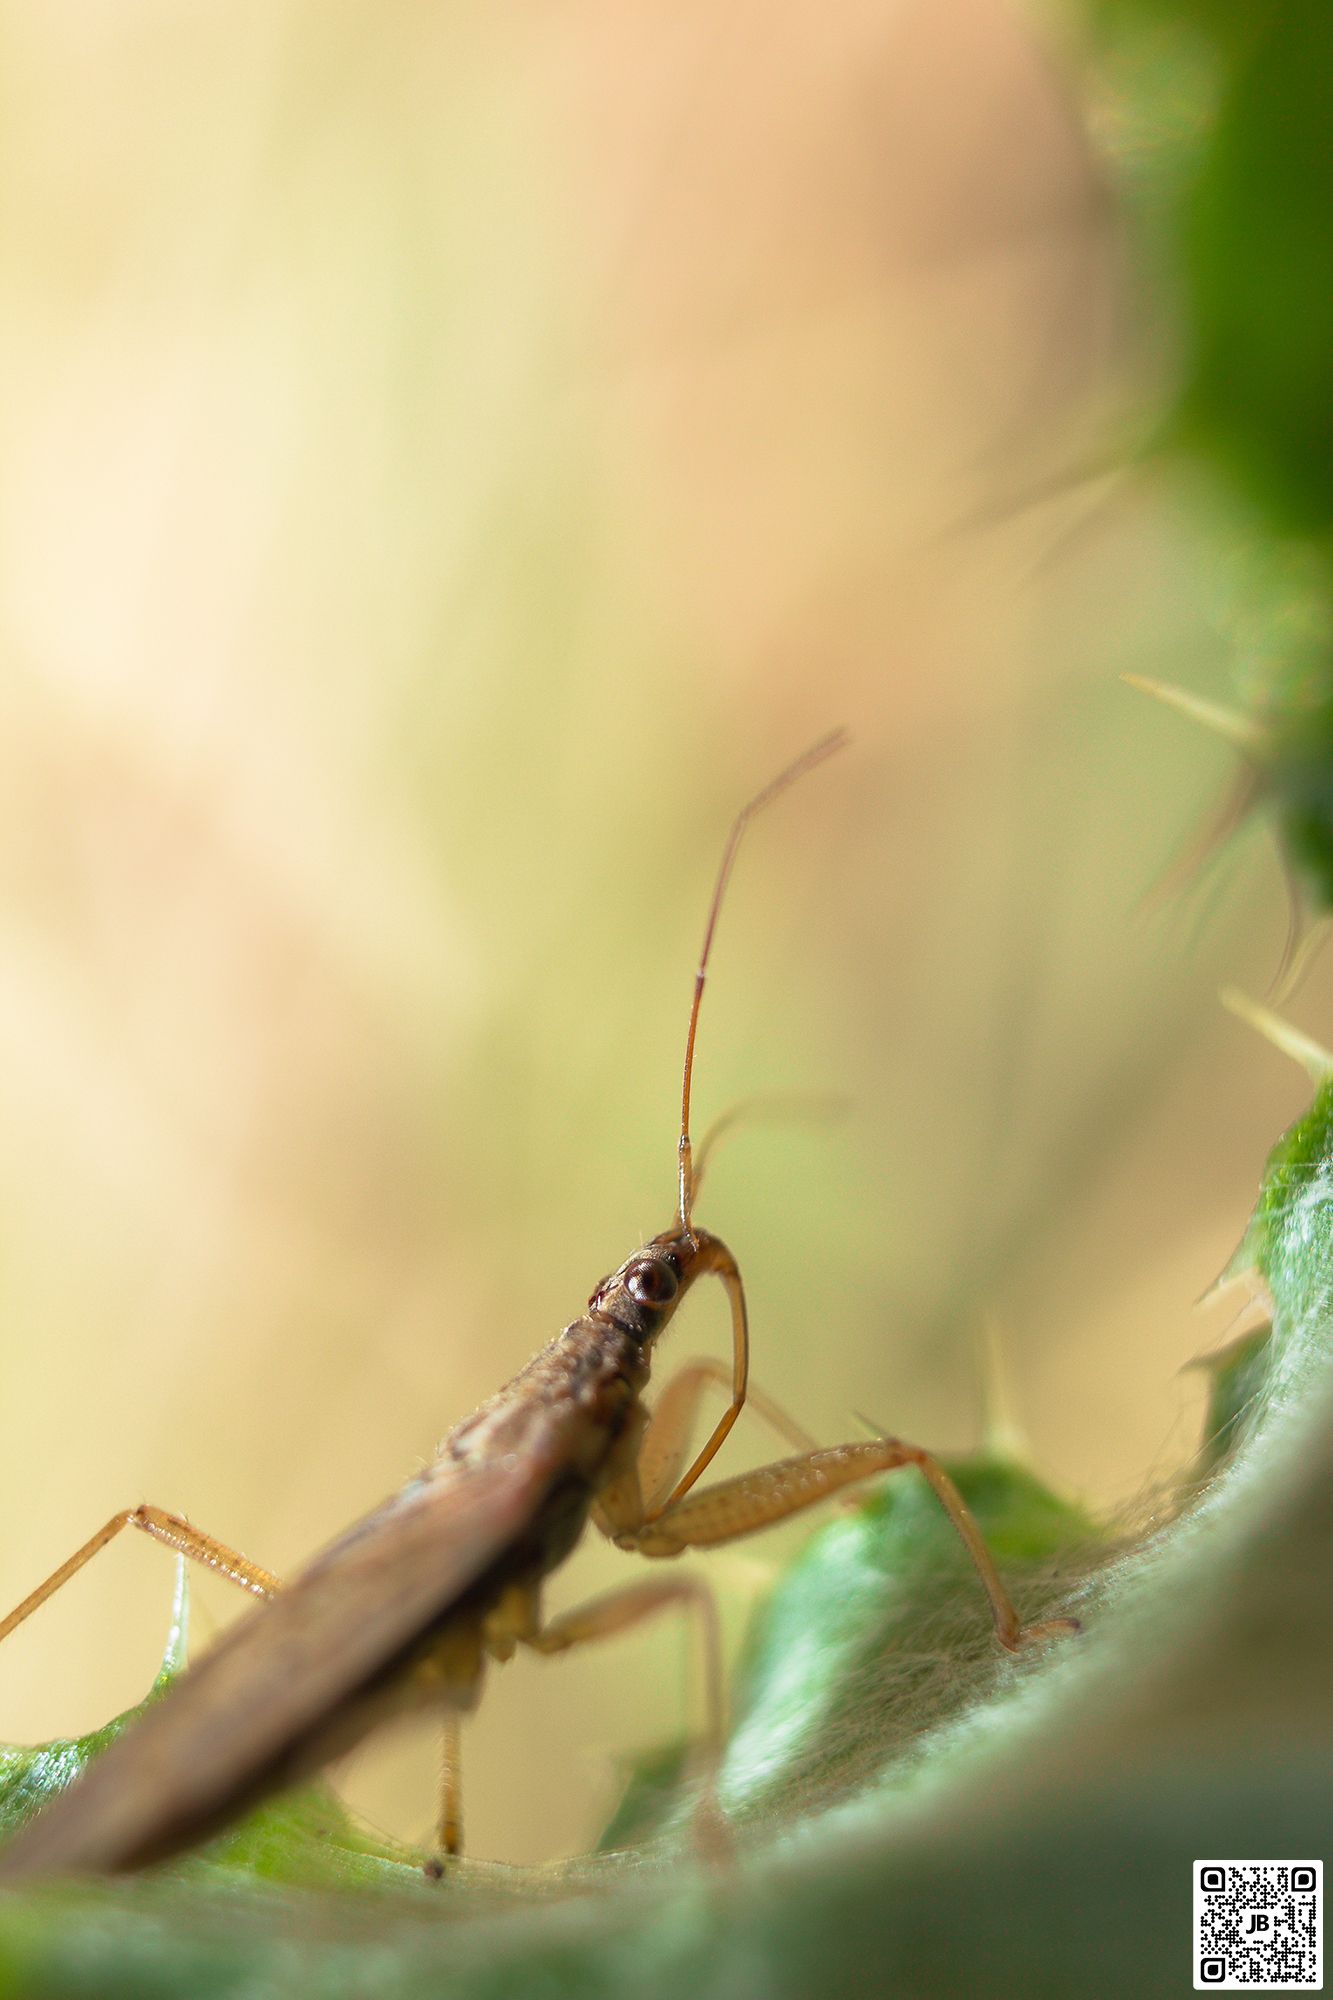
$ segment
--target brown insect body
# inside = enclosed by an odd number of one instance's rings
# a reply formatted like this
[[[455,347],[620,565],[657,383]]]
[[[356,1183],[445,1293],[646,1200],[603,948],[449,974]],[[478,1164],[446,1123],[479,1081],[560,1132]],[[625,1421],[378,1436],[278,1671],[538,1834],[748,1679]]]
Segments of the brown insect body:
[[[268,1603],[238,1624],[65,1793],[55,1799],[0,1857],[0,1880],[40,1873],[128,1869],[159,1861],[215,1833],[250,1807],[352,1749],[389,1714],[416,1706],[470,1710],[479,1698],[487,1657],[504,1660],[540,1630],[542,1581],[575,1548],[600,1493],[616,1483],[633,1485],[652,1344],[696,1276],[718,1255],[717,1239],[667,1232],[600,1285],[585,1314],[568,1325],[509,1382],[446,1436],[431,1466],[322,1551]],[[660,1274],[661,1301],[644,1299],[643,1273]],[[391,1535],[395,1560],[386,1561],[385,1535]]]
[[[713,1751],[721,1738],[721,1670],[715,1613],[703,1588],[687,1576],[635,1585],[542,1626],[542,1583],[573,1549],[589,1520],[621,1548],[654,1558],[725,1542],[787,1517],[852,1482],[908,1464],[918,1467],[955,1523],[988,1594],[997,1637],[1007,1647],[1069,1627],[1062,1619],[1024,1631],[958,1490],[930,1455],[893,1437],[821,1449],[748,1382],[748,1330],[740,1272],[726,1245],[691,1222],[699,1181],[688,1132],[694,1039],[713,931],[740,836],[753,814],[841,744],[840,734],[815,746],[752,800],[732,827],[710,906],[685,1047],[676,1221],[598,1285],[585,1310],[507,1384],[447,1436],[431,1466],[323,1550],[287,1586],[177,1516],[144,1505],[117,1515],[0,1623],[1,1640],[125,1526],[134,1525],[269,1600],[230,1631],[0,1853],[0,1882],[41,1873],[125,1870],[163,1859],[219,1830],[253,1804],[349,1750],[391,1711],[428,1706],[445,1715],[447,1755],[440,1846],[448,1854],[460,1847],[455,1717],[477,1702],[487,1659],[507,1660],[520,1643],[548,1653],[618,1632],[667,1605],[694,1609],[703,1622]],[[643,1402],[654,1345],[692,1284],[708,1273],[721,1279],[732,1309],[733,1353],[729,1372],[705,1361],[688,1364],[663,1388],[651,1416]],[[746,1403],[799,1447],[796,1456],[693,1491]],[[730,1404],[682,1475],[685,1447],[704,1387],[720,1380],[730,1388]]]

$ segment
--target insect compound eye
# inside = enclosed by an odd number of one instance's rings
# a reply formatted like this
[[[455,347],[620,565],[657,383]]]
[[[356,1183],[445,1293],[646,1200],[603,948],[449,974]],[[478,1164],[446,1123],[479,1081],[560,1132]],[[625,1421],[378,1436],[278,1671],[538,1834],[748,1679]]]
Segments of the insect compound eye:
[[[648,1306],[659,1307],[669,1302],[677,1293],[679,1286],[677,1275],[665,1260],[653,1258],[645,1260],[631,1267],[626,1274],[625,1283],[630,1294],[638,1302]]]

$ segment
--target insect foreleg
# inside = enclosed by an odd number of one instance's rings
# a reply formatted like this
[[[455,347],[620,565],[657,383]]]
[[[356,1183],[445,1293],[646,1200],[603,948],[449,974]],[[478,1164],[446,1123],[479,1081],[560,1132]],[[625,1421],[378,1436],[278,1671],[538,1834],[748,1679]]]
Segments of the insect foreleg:
[[[52,1596],[125,1527],[134,1526],[179,1553],[214,1570],[255,1595],[268,1598],[280,1589],[280,1580],[239,1553],[196,1528],[180,1516],[145,1504],[119,1512],[0,1622],[0,1642]]]
[[[1076,1621],[1058,1618],[1023,1628],[979,1529],[958,1488],[937,1460],[920,1448],[893,1437],[808,1452],[711,1486],[683,1500],[673,1502],[639,1528],[624,1528],[614,1536],[618,1546],[652,1557],[670,1557],[690,1548],[720,1545],[798,1513],[852,1482],[912,1464],[925,1477],[955,1527],[988,1595],[997,1639],[1010,1651],[1031,1640],[1078,1630]]]
[[[710,1238],[698,1255],[699,1271],[713,1271],[721,1280],[728,1294],[732,1320],[731,1401],[701,1450],[658,1509],[663,1512],[684,1497],[709,1465],[737,1420],[746,1400],[748,1384],[749,1356],[748,1320],[743,1286],[735,1260],[720,1242]]]
[[[732,1371],[713,1358],[700,1358],[684,1364],[658,1394],[638,1455],[638,1473],[647,1517],[667,1505],[675,1486],[704,1390],[711,1385],[732,1386]],[[746,1406],[774,1429],[799,1452],[816,1450],[816,1440],[786,1414],[782,1406],[751,1383],[747,1387]]]

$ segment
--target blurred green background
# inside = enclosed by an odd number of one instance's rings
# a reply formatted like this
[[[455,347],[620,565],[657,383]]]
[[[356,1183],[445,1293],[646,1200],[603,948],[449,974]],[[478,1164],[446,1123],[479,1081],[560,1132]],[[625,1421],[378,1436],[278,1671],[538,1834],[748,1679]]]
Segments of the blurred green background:
[[[991,0],[908,9],[523,8],[92,4],[0,8],[3,378],[0,424],[0,1087],[1,1601],[16,1600],[113,1510],[143,1498],[176,1509],[281,1573],[401,1481],[449,1426],[578,1310],[595,1279],[671,1215],[678,1069],[690,980],[719,844],[736,806],[804,743],[843,722],[854,746],[757,827],[734,882],[701,1031],[696,1124],[755,1092],[840,1097],[840,1116],[754,1122],[719,1155],[699,1216],[733,1245],[750,1289],[757,1376],[824,1440],[854,1434],[853,1410],[946,1450],[979,1437],[978,1336],[992,1322],[1036,1464],[1096,1508],[1135,1507],[1190,1454],[1204,1385],[1176,1371],[1236,1326],[1235,1298],[1191,1310],[1241,1234],[1268,1142],[1306,1101],[1306,1081],[1216,1008],[1220,977],[1264,989],[1282,950],[1275,862],[1249,841],[1179,909],[1142,900],[1229,774],[1226,754],[1118,684],[1127,669],[1224,690],[1246,531],[1179,473],[1094,478],[1178,365],[1167,313],[1153,323],[1106,177],[1083,133],[1076,68]],[[581,1848],[614,1795],[613,1756],[674,1731],[689,1699],[683,1639],[658,1631],[558,1664],[520,1661],[496,1679],[465,1751],[475,1852],[531,1861]],[[0,1736],[31,1739],[88,1728],[140,1696],[157,1666],[171,1564],[140,1540],[117,1545],[0,1653]],[[419,1838],[432,1822],[436,1747],[409,1730],[352,1760],[346,1790],[379,1825]],[[733,1624],[799,1528],[710,1560]],[[556,1579],[556,1609],[631,1573],[599,1546]],[[662,1360],[726,1345],[719,1299],[678,1322]],[[197,1636],[242,1606],[207,1580],[197,1588]],[[772,1455],[763,1431],[741,1425],[727,1464]],[[1299,1012],[1326,1018],[1330,976],[1316,967]]]

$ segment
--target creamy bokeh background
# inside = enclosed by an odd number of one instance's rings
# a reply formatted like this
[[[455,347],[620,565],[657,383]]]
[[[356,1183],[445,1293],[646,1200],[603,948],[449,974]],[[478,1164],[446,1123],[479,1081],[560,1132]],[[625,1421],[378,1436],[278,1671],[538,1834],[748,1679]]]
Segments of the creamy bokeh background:
[[[854,1409],[946,1450],[979,1438],[977,1330],[993,1320],[1036,1463],[1099,1506],[1132,1502],[1189,1452],[1200,1390],[1180,1365],[1227,1334],[1236,1302],[1191,1309],[1239,1235],[1267,1143],[1304,1101],[1304,1080],[1216,1008],[1219,978],[1265,986],[1282,934],[1274,863],[1254,841],[1193,902],[1144,912],[1139,900],[1227,771],[1223,753],[1118,684],[1127,667],[1221,688],[1228,652],[1209,530],[1177,490],[1067,477],[1104,453],[1149,338],[1110,199],[1075,116],[1072,64],[992,0],[905,5],[452,8],[58,2],[1,8],[0,471],[0,1334],[4,1370],[0,1600],[16,1600],[117,1506],[153,1499],[284,1572],[402,1479],[452,1423],[579,1308],[591,1284],[672,1209],[677,1074],[693,958],[723,832],[739,802],[809,739],[845,722],[854,747],[757,828],[735,879],[700,1037],[698,1123],[752,1092],[836,1095],[841,1115],[753,1123],[719,1156],[700,1216],[734,1245],[750,1287],[757,1373],[823,1438],[852,1434]],[[683,1639],[661,1630],[564,1663],[519,1662],[496,1680],[466,1752],[473,1850],[525,1861],[577,1849],[613,1796],[612,1754],[676,1732],[686,1703]],[[138,1537],[115,1545],[0,1655],[0,1735],[19,1740],[88,1728],[143,1692],[166,1628],[171,1561]],[[352,1760],[348,1791],[381,1825],[420,1838],[434,1811],[431,1733],[413,1730]],[[797,1529],[711,1560],[732,1622]],[[557,1608],[635,1572],[599,1547],[556,1579]],[[671,1335],[677,1356],[726,1344],[722,1301],[704,1299]],[[232,1591],[196,1585],[197,1636],[235,1615]],[[770,1455],[762,1431],[741,1425],[728,1464]],[[1299,1011],[1317,1033],[1328,982],[1315,977]]]

